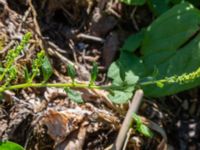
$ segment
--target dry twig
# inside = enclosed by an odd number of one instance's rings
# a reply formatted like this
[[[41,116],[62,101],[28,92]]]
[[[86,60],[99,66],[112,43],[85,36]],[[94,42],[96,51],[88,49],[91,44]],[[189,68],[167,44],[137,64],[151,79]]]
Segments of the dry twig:
[[[132,114],[137,111],[141,102],[143,95],[143,91],[141,90],[137,90],[133,98],[132,102],[128,111],[124,120],[121,128],[118,135],[113,147],[113,150],[121,150],[121,149],[123,146],[126,135],[129,129],[130,125],[132,121]]]

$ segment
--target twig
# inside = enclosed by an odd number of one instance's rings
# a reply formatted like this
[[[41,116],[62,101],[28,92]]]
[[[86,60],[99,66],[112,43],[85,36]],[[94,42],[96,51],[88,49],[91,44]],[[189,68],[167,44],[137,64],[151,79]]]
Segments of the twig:
[[[66,54],[67,52],[67,51],[58,47],[57,45],[50,41],[47,41],[48,46],[50,46],[52,48],[57,49],[55,50],[61,53]]]
[[[127,135],[123,146],[123,150],[126,150],[126,147],[128,143],[130,137],[133,129],[131,128],[130,128],[127,133]]]
[[[132,114],[137,111],[141,102],[143,95],[143,91],[141,90],[137,90],[133,98],[132,102],[128,111],[124,120],[121,128],[118,135],[113,147],[113,150],[121,150],[121,149],[123,146],[124,140],[129,129],[130,125],[132,121]]]
[[[42,37],[42,33],[41,32],[40,27],[37,21],[37,13],[32,3],[32,0],[28,0],[28,2],[32,12],[34,24],[35,26],[35,30],[39,36],[40,37]],[[40,48],[43,49],[45,49],[45,46],[43,45],[45,45],[43,40],[41,39],[43,38],[38,38]]]
[[[22,21],[19,25],[17,30],[17,34],[18,33],[21,31],[23,23],[25,22],[28,16],[31,11],[31,10],[30,6],[29,8],[25,13],[25,14],[22,19]]]
[[[137,8],[136,6],[132,11],[130,16],[135,29],[138,31],[139,31],[139,28],[135,19],[135,15]]]
[[[71,61],[62,55],[58,52],[56,51],[54,51],[50,48],[46,49],[49,50],[47,51],[51,53],[49,54],[54,54],[56,56],[61,59],[62,62],[73,65],[73,67],[74,65],[76,69],[78,67]]]
[[[102,38],[94,36],[81,33],[77,35],[77,38],[81,38],[91,40],[102,43],[103,43],[106,41]]]
[[[73,41],[71,40],[69,40],[69,46],[72,51],[73,56],[76,64],[78,64],[77,55],[75,49],[75,45]]]
[[[15,42],[14,40],[13,40],[9,42],[5,48],[2,48],[4,49],[0,51],[0,54],[2,54],[6,52],[8,50],[13,46],[14,46]]]

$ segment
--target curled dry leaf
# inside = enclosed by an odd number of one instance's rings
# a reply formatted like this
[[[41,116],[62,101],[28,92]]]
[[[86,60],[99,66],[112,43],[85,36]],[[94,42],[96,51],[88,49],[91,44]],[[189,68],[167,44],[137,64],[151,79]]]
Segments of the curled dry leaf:
[[[43,121],[42,121],[45,126],[47,126],[49,136],[55,141],[55,145],[56,147],[59,143],[63,142],[68,135],[79,128],[79,124],[83,121],[84,115],[77,115],[73,113],[67,113],[59,112],[55,110],[48,110],[47,114],[44,116]]]
[[[87,122],[83,122],[80,126],[80,129],[74,132],[67,137],[63,142],[56,146],[55,150],[81,150],[83,147],[85,140],[86,136],[87,128],[88,123]]]

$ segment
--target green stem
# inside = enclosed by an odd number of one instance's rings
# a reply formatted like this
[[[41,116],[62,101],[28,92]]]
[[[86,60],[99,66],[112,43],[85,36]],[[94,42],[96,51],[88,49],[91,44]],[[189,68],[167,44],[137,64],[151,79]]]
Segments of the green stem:
[[[0,77],[0,81],[2,81],[6,74],[9,69],[7,69],[11,67],[9,66],[10,67],[6,68]]]
[[[95,85],[89,86],[88,84],[80,83],[25,83],[23,84],[13,85],[5,87],[0,87],[0,92],[3,92],[7,90],[13,90],[25,88],[32,87],[37,87],[35,88],[44,87],[49,87],[64,88],[68,87],[71,88],[83,88],[98,89],[107,89],[110,87],[108,86],[99,86]]]
[[[168,83],[169,80],[165,79],[163,79],[159,80],[149,81],[138,83],[139,86],[144,86],[156,84],[157,82],[164,83]]]

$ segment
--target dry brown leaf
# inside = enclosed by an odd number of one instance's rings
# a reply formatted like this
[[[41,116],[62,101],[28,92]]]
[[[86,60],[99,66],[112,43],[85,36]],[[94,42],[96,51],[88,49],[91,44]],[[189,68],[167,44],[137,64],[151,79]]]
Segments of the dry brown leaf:
[[[80,127],[79,130],[75,131],[66,138],[62,143],[57,145],[55,149],[56,150],[81,150],[83,147],[85,140],[86,136],[87,128],[88,123],[87,122],[83,122]]]
[[[78,115],[71,113],[64,113],[49,109],[47,113],[43,120],[43,124],[48,127],[48,133],[51,138],[55,141],[55,145],[56,145],[64,141],[67,136],[73,131],[79,128],[78,124],[81,123],[84,117],[83,115]]]

